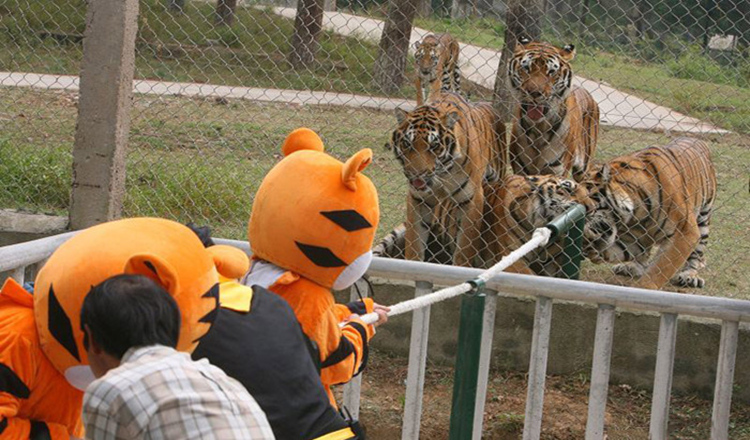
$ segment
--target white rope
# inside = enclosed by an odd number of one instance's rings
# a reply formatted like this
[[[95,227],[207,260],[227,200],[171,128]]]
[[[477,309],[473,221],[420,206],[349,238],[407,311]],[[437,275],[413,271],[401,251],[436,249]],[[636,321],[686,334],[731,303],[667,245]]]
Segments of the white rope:
[[[546,245],[549,240],[552,231],[546,227],[536,229],[531,239],[520,247],[504,257],[496,264],[486,271],[480,274],[477,278],[484,282],[501,272],[519,260],[531,251],[540,246]],[[462,294],[469,291],[474,287],[468,281],[462,284],[442,289],[433,293],[399,303],[390,307],[389,317],[401,314],[439,302]],[[360,316],[361,320],[367,324],[375,323],[378,319],[378,314],[373,312]]]

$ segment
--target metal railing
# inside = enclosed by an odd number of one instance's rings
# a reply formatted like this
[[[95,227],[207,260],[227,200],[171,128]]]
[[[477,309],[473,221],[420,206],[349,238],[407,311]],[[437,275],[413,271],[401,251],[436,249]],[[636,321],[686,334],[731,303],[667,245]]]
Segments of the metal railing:
[[[680,294],[570,280],[503,273],[488,281],[482,320],[481,348],[478,357],[477,391],[472,424],[473,438],[481,438],[483,413],[489,369],[497,296],[536,298],[536,302],[523,439],[539,439],[541,432],[542,412],[553,303],[557,301],[570,301],[596,305],[598,309],[585,439],[599,439],[603,437],[615,316],[617,310],[655,312],[661,314],[653,392],[650,428],[650,439],[666,439],[675,351],[677,319],[680,315],[707,318],[722,322],[712,416],[711,438],[715,440],[728,439],[730,408],[740,322],[750,322],[750,301]],[[475,278],[482,270],[393,259],[375,258],[368,272],[370,276],[391,280],[415,282],[415,297],[429,293],[434,285],[453,285]],[[426,308],[413,313],[402,439],[417,439],[419,431],[429,329],[430,308]],[[16,280],[22,282],[25,267],[43,262],[57,247],[76,233],[72,232],[25,243],[0,248],[0,272],[11,272]],[[356,384],[345,391],[345,400],[357,415],[359,406],[359,393]],[[217,243],[230,244],[249,252],[248,242],[216,239]]]

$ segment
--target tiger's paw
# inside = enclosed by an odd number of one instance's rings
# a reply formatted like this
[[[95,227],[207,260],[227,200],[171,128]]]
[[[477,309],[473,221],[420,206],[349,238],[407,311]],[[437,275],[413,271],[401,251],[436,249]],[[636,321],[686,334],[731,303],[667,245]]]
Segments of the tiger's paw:
[[[627,263],[623,263],[613,266],[613,272],[618,275],[628,277],[632,279],[637,279],[642,277],[646,270],[640,265],[634,262],[629,262]]]
[[[687,270],[677,274],[671,279],[671,283],[676,286],[682,287],[693,288],[703,288],[705,284],[705,280],[697,276],[697,270]]]

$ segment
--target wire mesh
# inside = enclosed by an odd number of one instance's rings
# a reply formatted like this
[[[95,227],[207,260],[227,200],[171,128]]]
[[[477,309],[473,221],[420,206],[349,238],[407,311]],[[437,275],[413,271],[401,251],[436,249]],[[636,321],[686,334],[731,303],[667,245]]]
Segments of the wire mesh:
[[[447,144],[423,151],[429,174],[409,174],[407,154],[394,146],[394,133],[407,133],[393,113],[398,108],[414,117],[420,72],[414,50],[428,35],[449,33],[458,44],[458,92],[471,104],[494,101],[496,111],[506,104],[519,111],[515,125],[529,112],[550,120],[546,103],[523,107],[508,86],[502,54],[506,38],[518,36],[510,20],[525,21],[529,35],[563,50],[567,44],[575,45],[576,56],[570,62],[572,88],[586,89],[600,110],[596,147],[591,159],[595,167],[652,145],[665,145],[677,137],[688,136],[708,142],[718,181],[704,268],[698,274],[707,281],[703,294],[745,297],[749,290],[747,254],[750,249],[748,170],[750,166],[750,62],[747,37],[750,20],[746,0],[629,0],[549,0],[530,2],[467,0],[353,0],[262,3],[232,0],[142,0],[140,6],[132,118],[127,159],[127,191],[123,215],[151,215],[212,225],[215,235],[244,240],[254,192],[265,174],[281,157],[280,145],[287,132],[303,124],[321,133],[329,152],[342,160],[365,146],[374,149],[377,158],[367,171],[381,194],[380,252],[402,257],[418,226],[404,223],[411,208],[428,231],[409,245],[424,248],[419,258],[450,264],[470,240],[472,264],[488,266],[580,196],[590,186],[576,185],[565,169],[558,178],[513,177],[537,172],[510,166],[504,145],[475,147],[494,135],[505,140],[505,121],[495,113],[471,139],[455,147],[467,155],[470,149],[494,150],[500,164],[488,174],[486,164],[471,162],[468,168],[483,176],[467,190],[445,195],[446,188],[430,187],[431,199],[413,188],[446,178],[434,173],[434,164],[447,169],[461,157],[440,155]],[[69,206],[72,156],[77,110],[77,85],[86,20],[85,0],[5,0],[0,3],[0,205],[5,208],[64,214]],[[699,216],[700,207],[681,205],[681,211],[664,200],[656,200],[659,186],[692,187],[706,176],[685,168],[677,177],[656,183],[647,177],[631,201],[634,207],[649,205],[655,217],[678,216],[676,222]],[[677,244],[683,257],[692,251],[681,231],[646,231],[642,222],[619,226],[644,256]],[[560,277],[559,249],[553,246],[515,269]],[[612,263],[585,262],[582,279],[622,284],[638,283],[637,277],[614,274]],[[434,108],[444,94],[438,89],[425,101]],[[449,124],[444,110],[439,116],[441,136]],[[436,69],[449,63],[426,56]],[[583,125],[568,117],[562,128]],[[442,71],[435,73],[433,86],[443,83]],[[461,237],[472,228],[479,231],[477,237]],[[471,198],[481,187],[485,200]],[[454,169],[453,188],[462,180]],[[495,85],[500,65],[502,88]]]

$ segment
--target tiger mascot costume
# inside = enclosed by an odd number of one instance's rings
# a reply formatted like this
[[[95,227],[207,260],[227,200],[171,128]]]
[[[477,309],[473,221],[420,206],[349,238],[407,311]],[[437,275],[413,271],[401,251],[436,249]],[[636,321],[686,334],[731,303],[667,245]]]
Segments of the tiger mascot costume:
[[[369,342],[375,331],[373,325],[367,325],[352,315],[374,312],[378,307],[370,298],[346,305],[335,304],[332,289],[341,290],[349,287],[365,273],[372,258],[371,247],[379,219],[378,195],[375,186],[362,172],[372,162],[372,150],[364,149],[356,153],[344,163],[325,153],[323,142],[314,131],[302,127],[289,134],[282,147],[284,157],[265,177],[256,193],[248,226],[248,237],[253,254],[251,269],[241,282],[246,285],[263,287],[277,294],[289,303],[305,334],[314,344],[322,382],[334,407],[336,402],[331,389],[333,385],[346,383],[363,369],[367,362]]]
[[[460,93],[460,68],[458,63],[460,48],[458,41],[449,34],[445,33],[438,36],[433,34],[426,35],[421,41],[416,42],[414,46],[415,50],[416,77],[415,84],[417,92],[417,106],[422,105],[428,102],[441,92],[450,91]]]
[[[405,259],[424,261],[431,231],[436,228],[449,231],[447,235],[455,238],[455,249],[452,253],[452,264],[469,267],[480,254],[484,203],[483,185],[485,181],[491,182],[504,177],[505,168],[500,119],[489,103],[470,103],[456,93],[445,92],[429,104],[421,106],[410,112],[396,109],[398,124],[386,148],[392,150],[401,165],[408,182],[407,217],[405,228]],[[452,222],[452,226],[440,225],[443,218]]]
[[[669,281],[676,286],[702,288],[706,282],[697,275],[697,271],[705,266],[705,253],[711,215],[717,187],[715,170],[710,157],[710,151],[705,141],[689,138],[679,138],[662,147],[651,147],[614,159],[597,170],[584,182],[586,197],[578,200],[588,207],[584,235],[584,253],[593,263],[618,262],[614,269],[615,273],[637,279],[639,287],[657,289]],[[654,246],[659,246],[659,251],[652,261],[651,254]]]
[[[60,246],[44,265],[36,278],[33,296],[12,279],[8,279],[0,292],[0,439],[39,439],[66,440],[83,436],[81,417],[83,390],[94,377],[89,367],[80,324],[80,310],[84,299],[92,287],[117,274],[127,273],[147,276],[162,285],[176,300],[182,316],[178,349],[191,351],[208,330],[218,307],[219,273],[236,276],[234,262],[222,260],[224,246],[207,251],[192,231],[179,223],[154,218],[135,218],[104,223],[82,231]],[[227,251],[224,255],[234,256],[233,251]]]
[[[514,173],[525,175],[549,175],[568,176],[569,172],[576,181],[580,181],[590,168],[598,137],[599,109],[597,104],[585,89],[571,87],[572,73],[569,62],[575,57],[574,45],[566,45],[561,49],[546,43],[532,42],[526,38],[521,38],[508,65],[508,73],[511,89],[519,102],[514,111],[512,134],[509,148],[510,162]]]

